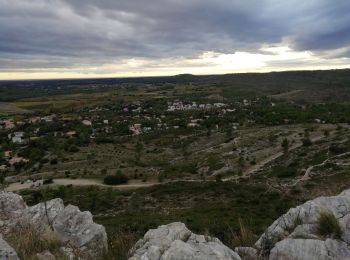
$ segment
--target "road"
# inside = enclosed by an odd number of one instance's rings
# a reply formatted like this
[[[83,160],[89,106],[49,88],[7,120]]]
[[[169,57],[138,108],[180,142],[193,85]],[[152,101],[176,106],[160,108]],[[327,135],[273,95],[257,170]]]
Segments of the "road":
[[[132,180],[127,183],[128,184],[116,185],[112,186],[103,184],[101,180],[95,179],[75,179],[64,178],[60,179],[55,179],[53,180],[53,184],[45,185],[46,186],[64,185],[85,186],[90,186],[92,185],[96,186],[109,187],[121,189],[134,189],[144,187],[149,187],[158,184],[157,182],[145,182]],[[25,189],[35,188],[39,187],[43,185],[41,180],[39,180],[35,182],[25,182],[22,184],[19,182],[13,183],[9,185],[9,186],[4,189],[7,191],[17,191]]]

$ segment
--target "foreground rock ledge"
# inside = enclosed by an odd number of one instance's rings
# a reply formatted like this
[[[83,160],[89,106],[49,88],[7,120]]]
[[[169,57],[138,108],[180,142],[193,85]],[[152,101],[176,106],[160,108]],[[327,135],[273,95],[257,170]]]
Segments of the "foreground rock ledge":
[[[259,238],[254,247],[238,247],[233,251],[224,245],[216,238],[202,236],[194,234],[186,228],[184,224],[180,223],[172,223],[147,232],[143,239],[139,240],[131,251],[131,258],[128,260],[151,260],[204,259],[246,259],[253,260],[257,259],[284,260],[324,260],[337,259],[341,260],[350,259],[350,190],[347,190],[336,196],[316,198],[290,210],[275,221],[271,226],[267,228],[263,235]],[[335,239],[332,234],[321,236],[318,232],[318,220],[321,212],[328,212],[333,214],[339,223],[342,231],[342,237],[339,239]]]
[[[216,238],[194,234],[182,223],[173,223],[150,230],[135,245],[130,251],[130,260],[237,260],[242,259],[251,260],[260,259],[313,260],[350,259],[350,190],[347,190],[336,196],[316,198],[290,210],[275,221],[258,240],[253,247],[238,247],[233,250],[229,248]],[[32,207],[27,207],[21,196],[13,193],[0,192],[0,219],[3,231],[10,230],[13,225],[30,225],[40,229],[50,227],[63,242],[67,242],[80,250],[86,259],[103,259],[103,254],[107,249],[107,237],[104,227],[93,222],[91,212],[81,212],[77,207],[70,205],[65,207],[61,199],[55,199],[44,203],[40,203]],[[321,212],[328,212],[335,216],[341,230],[341,236],[337,239],[331,234],[321,236],[318,231],[319,219]],[[0,259],[19,259],[15,251],[0,235]],[[64,247],[62,252],[70,252],[69,247]]]
[[[71,247],[78,251],[80,256],[86,259],[99,259],[107,252],[107,235],[104,227],[93,222],[92,216],[90,212],[81,212],[77,207],[70,205],[65,207],[62,199],[55,199],[29,207],[26,205],[21,196],[11,192],[0,192],[0,219],[2,222],[2,228],[3,232],[10,232],[11,228],[24,226],[28,225],[39,230],[50,230],[67,246],[62,248],[62,252],[69,252]],[[4,243],[0,243],[0,253],[6,249],[6,253],[9,249]],[[19,259],[17,258],[2,258],[0,255],[0,259]]]
[[[213,260],[230,259],[235,260],[241,259],[236,253],[222,243],[216,238],[208,237],[210,236],[197,235],[188,230],[184,224],[179,222],[161,226],[156,229],[150,230],[145,234],[144,238],[138,241],[132,250],[132,257],[128,260],[153,260],[157,259],[168,260],[183,260],[187,259],[200,260]]]

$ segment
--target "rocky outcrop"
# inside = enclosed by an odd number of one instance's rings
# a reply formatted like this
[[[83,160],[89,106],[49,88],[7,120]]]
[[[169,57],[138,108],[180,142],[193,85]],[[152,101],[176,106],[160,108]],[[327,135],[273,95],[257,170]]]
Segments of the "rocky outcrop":
[[[5,222],[3,230],[10,229],[14,226],[30,226],[42,231],[47,230],[51,230],[58,239],[66,246],[62,248],[62,252],[70,252],[70,246],[74,252],[78,252],[80,257],[88,259],[95,259],[100,257],[107,251],[107,235],[104,227],[93,222],[92,216],[90,212],[81,212],[77,207],[70,205],[65,207],[62,199],[55,199],[35,205],[31,207],[27,207],[21,196],[13,193],[0,192],[0,204],[2,207],[0,211],[0,220]]]
[[[68,242],[72,244],[79,249],[79,251],[86,255],[95,259],[100,256],[107,251],[107,237],[106,232],[104,227],[93,222],[92,216],[90,212],[81,212],[78,207],[69,205],[61,212],[60,212],[54,220],[52,225],[54,230],[57,234],[60,239],[64,242]]]
[[[295,208],[290,209],[287,213],[278,218],[264,233],[256,243],[255,246],[258,250],[261,257],[266,257],[270,259],[350,259],[350,190],[347,190],[336,196],[326,197],[320,197],[305,203]],[[341,229],[341,236],[337,240],[335,234],[325,234],[321,235],[319,231],[319,223],[320,215],[325,212],[333,216]]]
[[[170,224],[161,226],[156,229],[149,230],[145,235],[143,239],[139,240],[131,251],[132,257],[128,260],[184,260],[188,259],[195,260],[236,260],[241,259],[235,252],[221,243],[221,241],[216,238],[201,235],[197,235],[188,230],[183,223],[172,223]]]
[[[27,207],[21,196],[11,192],[0,192],[0,219],[3,221],[15,218],[21,215],[22,211]]]

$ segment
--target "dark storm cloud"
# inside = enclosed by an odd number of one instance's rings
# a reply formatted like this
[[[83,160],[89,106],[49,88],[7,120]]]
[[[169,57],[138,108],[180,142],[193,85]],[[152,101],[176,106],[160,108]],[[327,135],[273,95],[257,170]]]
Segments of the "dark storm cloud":
[[[90,66],[114,62],[129,58],[148,58],[152,59],[181,56],[186,57],[195,56],[204,51],[215,51],[225,53],[233,53],[237,51],[248,51],[257,52],[263,44],[277,44],[285,40],[294,48],[299,50],[326,51],[350,46],[350,0],[292,0],[288,1],[272,0],[156,0],[143,1],[139,0],[33,0],[29,1],[17,0],[0,0],[0,70],[9,70],[31,68]]]

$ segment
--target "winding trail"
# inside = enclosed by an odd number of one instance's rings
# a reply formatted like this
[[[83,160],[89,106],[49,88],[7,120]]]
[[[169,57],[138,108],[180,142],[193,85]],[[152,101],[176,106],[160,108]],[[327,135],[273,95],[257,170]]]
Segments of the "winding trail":
[[[248,177],[253,174],[257,172],[266,165],[270,163],[283,156],[284,154],[283,150],[268,157],[254,165],[250,167],[244,171],[243,176],[233,176],[223,179],[223,181],[228,181],[238,179],[244,177]],[[288,151],[292,151],[302,146],[302,144],[303,143],[299,142],[290,147],[288,150]],[[324,136],[323,135],[319,135],[310,139],[312,143],[320,140],[324,138]]]
[[[294,185],[298,184],[300,182],[305,181],[310,179],[310,174],[314,168],[323,166],[331,160],[345,156],[350,155],[350,152],[345,152],[347,153],[344,153],[330,157],[325,160],[321,163],[319,164],[313,165],[307,168],[303,176],[299,179],[292,185]],[[339,165],[348,165],[346,164],[336,164]]]

